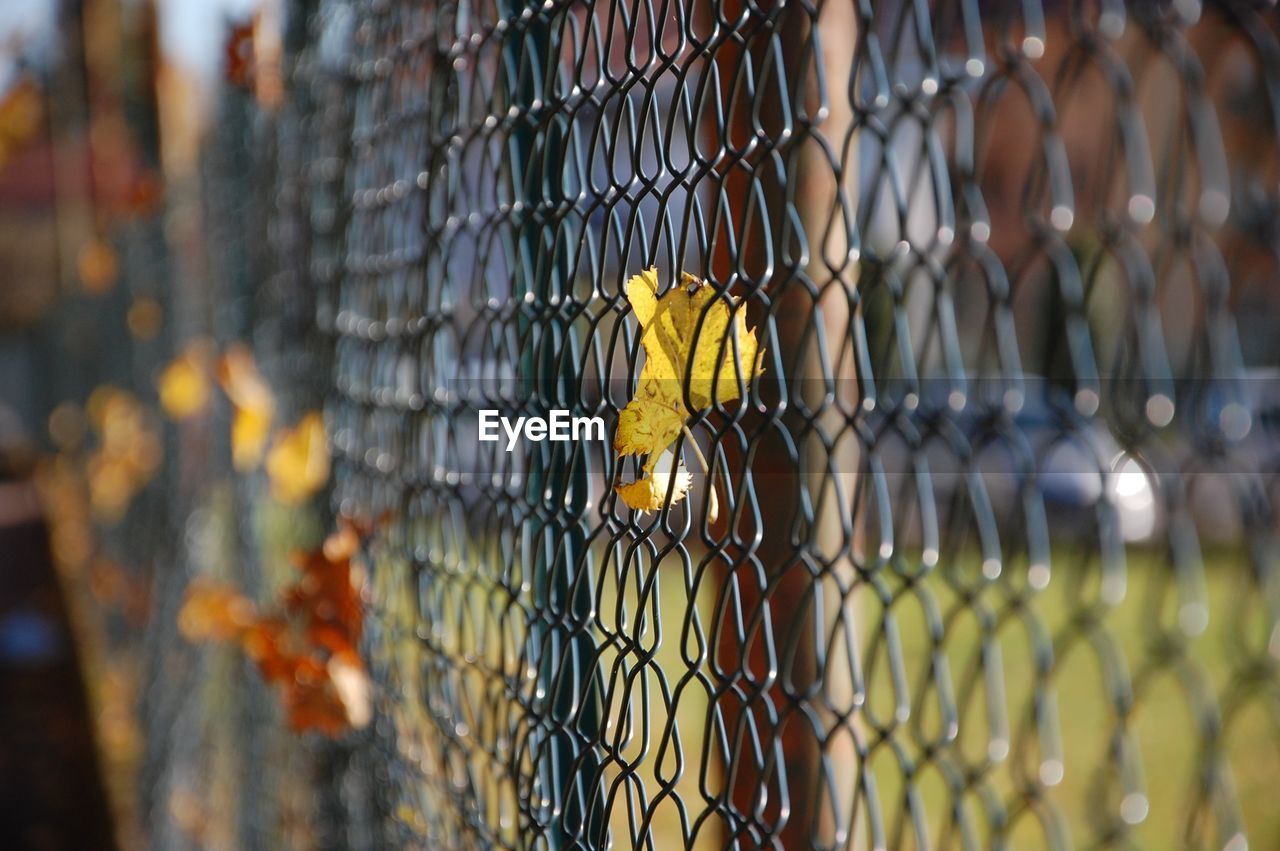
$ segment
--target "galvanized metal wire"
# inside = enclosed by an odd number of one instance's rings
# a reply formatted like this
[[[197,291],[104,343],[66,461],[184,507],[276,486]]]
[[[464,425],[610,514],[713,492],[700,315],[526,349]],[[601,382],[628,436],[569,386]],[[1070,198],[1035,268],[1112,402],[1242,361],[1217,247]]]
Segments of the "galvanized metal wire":
[[[311,155],[301,167],[297,279],[310,282],[335,353],[328,416],[339,463],[335,505],[374,524],[368,645],[382,716],[370,739],[389,842],[431,848],[869,848],[1270,847],[1280,835],[1266,792],[1279,780],[1276,547],[1277,193],[1280,51],[1274,10],[1252,2],[669,2],[324,0],[309,9],[299,72],[312,87],[297,119]],[[654,514],[628,510],[611,488],[636,472],[604,443],[479,443],[477,413],[603,415],[611,434],[644,360],[623,281],[652,264],[666,285],[687,271],[739,302],[765,347],[765,370],[742,400],[715,406],[689,423],[712,468],[687,499]]]

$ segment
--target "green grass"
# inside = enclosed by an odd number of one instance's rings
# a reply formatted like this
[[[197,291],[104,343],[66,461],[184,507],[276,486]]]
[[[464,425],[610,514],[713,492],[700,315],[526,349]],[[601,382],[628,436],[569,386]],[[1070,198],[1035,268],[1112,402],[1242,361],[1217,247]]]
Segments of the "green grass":
[[[1123,592],[1113,583],[1110,604],[1104,604],[1097,559],[1063,551],[1055,553],[1053,576],[1047,587],[1016,607],[1006,589],[1026,584],[1008,576],[981,591],[975,599],[999,623],[989,644],[998,648],[1012,746],[1006,758],[990,765],[982,775],[985,786],[1006,805],[1039,794],[1068,829],[1071,847],[1093,847],[1108,840],[1126,848],[1221,847],[1229,820],[1218,825],[1199,795],[1207,726],[1216,711],[1224,720],[1218,751],[1233,782],[1241,816],[1253,848],[1280,847],[1280,809],[1274,805],[1274,790],[1280,778],[1280,734],[1275,671],[1264,672],[1250,692],[1232,688],[1248,679],[1248,668],[1268,655],[1262,596],[1249,574],[1242,554],[1219,553],[1206,560],[1201,593],[1180,599],[1172,569],[1161,554],[1130,551]],[[933,644],[920,598],[929,595],[946,624],[939,651],[958,690],[966,680],[982,641],[972,607],[939,575],[932,575],[921,594],[902,595],[892,607],[918,714],[922,711],[916,693],[929,677]],[[980,767],[992,737],[986,718],[985,692],[979,688],[973,700],[961,708],[958,734],[947,755],[957,763]],[[953,800],[939,772],[925,770],[916,786],[927,817],[929,846],[940,847]],[[874,773],[887,814],[900,817],[905,811],[901,769],[884,744],[873,755]],[[1051,695],[1057,711],[1045,726],[1059,729],[1060,752],[1042,750],[1033,708],[1036,693]],[[1011,848],[1046,848],[1045,834],[1031,813],[1024,813],[1004,835]],[[1052,675],[1039,678],[1031,649],[1029,622],[1052,640]],[[977,795],[967,796],[982,848],[992,843]],[[862,647],[867,649],[881,611],[863,606]],[[888,737],[909,753],[920,754],[911,730],[898,727]],[[923,709],[925,730],[936,727],[936,713]],[[909,831],[904,832],[901,847],[920,847]],[[1061,774],[1059,783],[1046,787],[1035,782]],[[1192,567],[1185,586],[1195,590],[1197,571]],[[1207,604],[1208,620],[1205,624],[1197,600]],[[1230,808],[1230,793],[1219,800]],[[1100,661],[1109,657],[1111,674]]]
[[[992,847],[999,833],[1010,849],[1049,848],[1043,823],[1023,802],[1038,799],[1040,812],[1063,828],[1068,847],[1217,848],[1229,837],[1230,817],[1240,817],[1254,848],[1280,847],[1280,810],[1273,802],[1280,776],[1280,706],[1274,673],[1254,664],[1269,657],[1263,597],[1241,552],[1208,555],[1202,572],[1190,567],[1178,581],[1163,554],[1131,549],[1123,569],[1104,585],[1096,557],[1063,549],[1054,554],[1052,578],[1044,589],[1033,593],[1017,566],[966,600],[945,575],[977,577],[977,558],[942,564],[914,591],[899,592],[889,609],[902,653],[912,717],[881,736],[863,719],[856,728],[871,748],[869,758],[890,848],[962,847],[950,824],[954,799],[939,764],[981,771],[979,786],[999,802],[1009,826],[994,831],[981,797],[973,791],[963,797],[979,848]],[[888,725],[895,702],[882,633],[885,610],[865,592],[853,605],[870,712]],[[689,600],[677,564],[664,562],[659,587],[664,628],[656,662],[671,683],[683,672],[677,629]],[[998,651],[1001,691],[990,702],[1003,704],[1007,736],[993,736],[985,686],[966,691],[982,648],[979,608],[996,624],[987,646]],[[944,757],[929,759],[920,743],[944,736],[935,690],[934,660],[946,666],[959,708],[959,728]],[[1200,796],[1208,725],[1215,714],[1223,721],[1217,752],[1234,791],[1208,803]],[[698,688],[682,691],[676,710],[686,751],[695,754],[708,700]],[[899,755],[910,757],[917,773],[914,785],[928,841],[918,842],[911,825]],[[682,846],[680,823],[670,807],[653,824],[656,848]],[[698,815],[696,755],[676,789]],[[1038,677],[1032,646],[1052,648],[1051,675]],[[655,697],[650,700],[652,731],[660,731],[667,720],[666,706]],[[710,629],[714,601],[701,592],[697,603],[704,628]],[[640,774],[652,796],[656,742]],[[864,800],[855,847],[869,848]],[[927,605],[941,618],[941,642],[931,638]],[[1035,695],[1048,696],[1055,712],[1034,713]],[[851,782],[858,765],[850,756],[838,762]],[[1214,812],[1220,806],[1236,810],[1219,823]],[[1128,706],[1114,694],[1123,687],[1133,696]],[[1115,667],[1108,677],[1100,660],[1108,655]],[[627,836],[623,822],[615,824],[615,836]],[[1056,737],[1057,751],[1042,745]]]
[[[914,587],[886,575],[895,601],[885,610],[864,584],[849,608],[857,622],[858,653],[866,681],[867,702],[853,727],[866,748],[889,848],[962,848],[950,822],[958,802],[972,819],[976,848],[992,848],[998,836],[1017,850],[1049,847],[1037,812],[1065,828],[1066,847],[1221,848],[1236,803],[1253,848],[1280,847],[1280,814],[1273,793],[1280,778],[1280,715],[1263,589],[1258,588],[1242,553],[1214,553],[1201,570],[1187,564],[1177,578],[1164,555],[1131,549],[1124,569],[1104,584],[1095,554],[1055,551],[1050,582],[1041,592],[1029,589],[1026,565],[1007,564],[1000,579],[983,585],[977,556],[943,562]],[[685,759],[683,774],[673,788],[693,820],[701,814],[700,757],[709,696],[695,681],[676,691],[677,682],[687,669],[681,653],[681,627],[690,604],[696,607],[709,642],[717,581],[704,581],[692,600],[680,561],[673,553],[658,568],[656,587],[645,587],[654,565],[594,562],[606,576],[598,601],[604,635],[627,635],[636,646],[624,652],[608,645],[600,664],[609,698],[603,733],[636,768],[629,784],[616,766],[606,769],[615,847],[621,848],[676,766],[670,752],[660,760],[660,739],[674,710]],[[483,613],[491,602],[492,580],[472,578],[456,603],[472,608],[467,629],[448,627],[440,635],[452,651],[496,667],[503,653],[497,625]],[[374,597],[408,604],[399,616],[399,693],[417,704],[420,660],[408,587],[394,581]],[[1219,823],[1213,805],[1200,800],[1206,727],[1215,710],[1223,721],[1217,751],[1236,791],[1219,797],[1227,819]],[[410,756],[430,771],[433,730],[421,706],[405,706],[395,713]],[[685,829],[672,799],[657,805],[650,828],[655,849],[685,847]],[[954,737],[932,753],[921,743],[946,737],[935,686],[937,666],[945,666],[960,711]],[[890,620],[901,652],[907,694],[896,693],[883,637]],[[516,827],[509,786],[492,785],[490,802],[507,835]],[[914,767],[913,791],[927,841],[919,843],[911,827],[903,759]],[[969,790],[957,803],[941,768],[974,771]],[[973,668],[982,650],[983,620],[998,677],[985,680]],[[860,765],[849,747],[836,757],[836,768],[851,785]],[[866,800],[860,799],[854,848],[869,848]],[[1033,649],[1053,652],[1049,676],[1038,675]],[[704,830],[695,848],[721,847],[714,830]],[[639,672],[637,648],[654,650],[653,663]],[[482,757],[473,776],[500,782]],[[898,702],[911,707],[910,718],[892,722]],[[484,685],[464,668],[459,673],[478,693]],[[711,765],[707,783],[719,786],[722,766]],[[1039,694],[1057,712],[1033,712]],[[1121,686],[1132,691],[1131,706],[1114,697]],[[1108,678],[1099,660],[1110,655],[1115,668]],[[1009,822],[1003,829],[993,827],[993,813]],[[966,598],[956,585],[979,589]],[[426,798],[445,806],[432,788]],[[690,638],[684,653],[697,655]],[[648,727],[639,727],[647,704]]]

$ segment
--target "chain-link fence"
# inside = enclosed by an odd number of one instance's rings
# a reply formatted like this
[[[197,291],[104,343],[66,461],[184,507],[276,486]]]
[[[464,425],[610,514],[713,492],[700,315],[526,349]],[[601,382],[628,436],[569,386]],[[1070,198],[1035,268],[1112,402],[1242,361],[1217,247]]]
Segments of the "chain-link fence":
[[[344,181],[342,237],[311,264],[334,289],[335,391],[329,410],[343,512],[390,519],[376,538],[368,647],[385,717],[379,737],[397,840],[410,846],[567,848],[1246,847],[1280,842],[1270,791],[1277,779],[1276,378],[1277,17],[1263,3],[1200,3],[512,2],[408,3],[321,3],[308,47],[341,94],[316,110],[333,136],[312,171]],[[693,412],[674,450],[694,469],[690,496],[651,513],[629,510],[612,487],[640,474],[606,442],[490,444],[477,441],[479,410],[534,416],[556,408],[605,419],[611,436],[646,358],[623,283],[652,265],[665,289],[691,273],[758,331],[764,368],[742,399]]]

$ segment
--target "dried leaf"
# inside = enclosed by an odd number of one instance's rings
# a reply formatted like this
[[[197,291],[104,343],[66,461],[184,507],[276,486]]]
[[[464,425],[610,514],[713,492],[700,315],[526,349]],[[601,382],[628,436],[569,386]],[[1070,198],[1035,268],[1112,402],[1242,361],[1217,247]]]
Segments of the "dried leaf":
[[[279,106],[283,98],[283,83],[280,69],[281,61],[280,22],[272,13],[272,8],[263,8],[250,19],[234,26],[228,36],[224,50],[224,66],[226,79],[232,86],[253,92],[263,108],[273,109]]]
[[[232,425],[232,454],[234,467],[241,472],[252,470],[261,460],[270,431],[271,417],[260,410],[252,409],[237,409],[234,414]]]
[[[93,391],[85,408],[98,445],[85,462],[92,509],[97,517],[108,522],[119,520],[136,494],[146,485],[161,463],[162,449],[158,433],[141,404],[130,392],[105,384]]]
[[[287,688],[293,681],[306,655],[304,646],[295,639],[289,621],[277,612],[258,617],[239,637],[240,647],[257,666],[264,679],[269,683],[281,685]]]
[[[178,626],[184,637],[191,641],[217,640],[222,641],[239,641],[254,624],[259,616],[254,603],[231,586],[197,579],[190,584],[178,617]]]
[[[671,467],[672,451],[668,449],[661,452],[657,457],[657,462],[647,475],[634,482],[617,486],[617,491],[627,505],[637,510],[656,511],[663,507],[672,482]],[[680,461],[675,474],[675,484],[672,493],[672,503],[680,502],[685,497],[692,482],[692,477],[684,463]]]
[[[253,66],[253,20],[249,19],[235,23],[229,29],[224,45],[224,73],[227,82],[234,87],[248,89],[252,86]]]
[[[334,540],[343,540],[344,532],[337,532],[317,550],[295,553],[294,561],[303,574],[301,579],[287,591],[285,599],[289,611],[305,618],[308,638],[315,645],[327,648],[334,653],[355,652],[361,631],[363,613],[358,591],[352,580],[352,558],[355,552]]]
[[[302,575],[297,583],[282,590],[283,608],[278,611],[264,612],[229,585],[198,581],[192,583],[179,615],[179,628],[192,641],[214,640],[235,643],[255,663],[264,679],[279,688],[290,727],[296,731],[316,730],[332,736],[368,724],[372,717],[371,682],[357,649],[362,622],[359,590],[352,581],[352,558],[360,546],[355,531],[345,525],[319,548],[295,556]]]
[[[345,560],[349,562],[358,553],[362,534],[368,535],[372,530],[372,526],[367,530],[358,529],[354,523],[345,521],[340,524],[339,529],[327,537],[323,543],[321,550],[325,558],[331,561]]]
[[[224,354],[219,367],[219,380],[234,408],[231,437],[233,462],[236,469],[243,472],[253,469],[260,463],[267,444],[275,410],[274,395],[258,370],[250,351],[244,345],[237,345],[228,349]]]
[[[290,728],[297,732],[313,730],[332,736],[339,735],[352,725],[346,708],[326,668],[318,665],[314,659],[305,659],[303,664],[295,673],[294,679],[285,685],[283,700]]]
[[[273,497],[283,503],[293,505],[300,504],[311,498],[328,481],[330,470],[330,454],[323,419],[319,413],[312,412],[305,415],[294,428],[285,430],[278,435],[267,457],[266,466]]]
[[[161,406],[170,417],[176,420],[188,419],[207,409],[211,394],[209,375],[210,369],[210,351],[207,342],[197,341],[188,345],[181,354],[168,364],[159,377],[157,384]]]
[[[676,441],[690,416],[718,402],[732,401],[740,396],[740,386],[760,374],[760,352],[754,329],[747,329],[743,310],[731,310],[735,302],[719,296],[704,282],[686,275],[679,287],[673,287],[659,298],[657,271],[651,268],[627,281],[626,296],[642,328],[641,341],[646,356],[635,395],[620,414],[613,450],[620,456],[647,455],[639,481],[617,485],[616,490],[627,505],[636,510],[657,510],[664,506],[672,480],[672,452],[664,451]],[[692,480],[681,460],[675,464],[675,484],[670,501],[684,499]]]

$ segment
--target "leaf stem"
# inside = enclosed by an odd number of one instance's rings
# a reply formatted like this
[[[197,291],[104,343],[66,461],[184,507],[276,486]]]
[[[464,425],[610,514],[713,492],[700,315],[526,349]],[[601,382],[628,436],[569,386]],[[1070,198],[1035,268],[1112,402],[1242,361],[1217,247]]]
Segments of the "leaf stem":
[[[682,432],[693,450],[707,479],[707,497],[708,501],[707,520],[710,524],[714,524],[718,521],[719,505],[715,483],[710,474],[709,465],[697,441],[694,436],[686,425],[682,425]]]
[[[704,475],[710,475],[709,465],[695,437],[686,425],[682,425],[681,429],[698,460]]]

